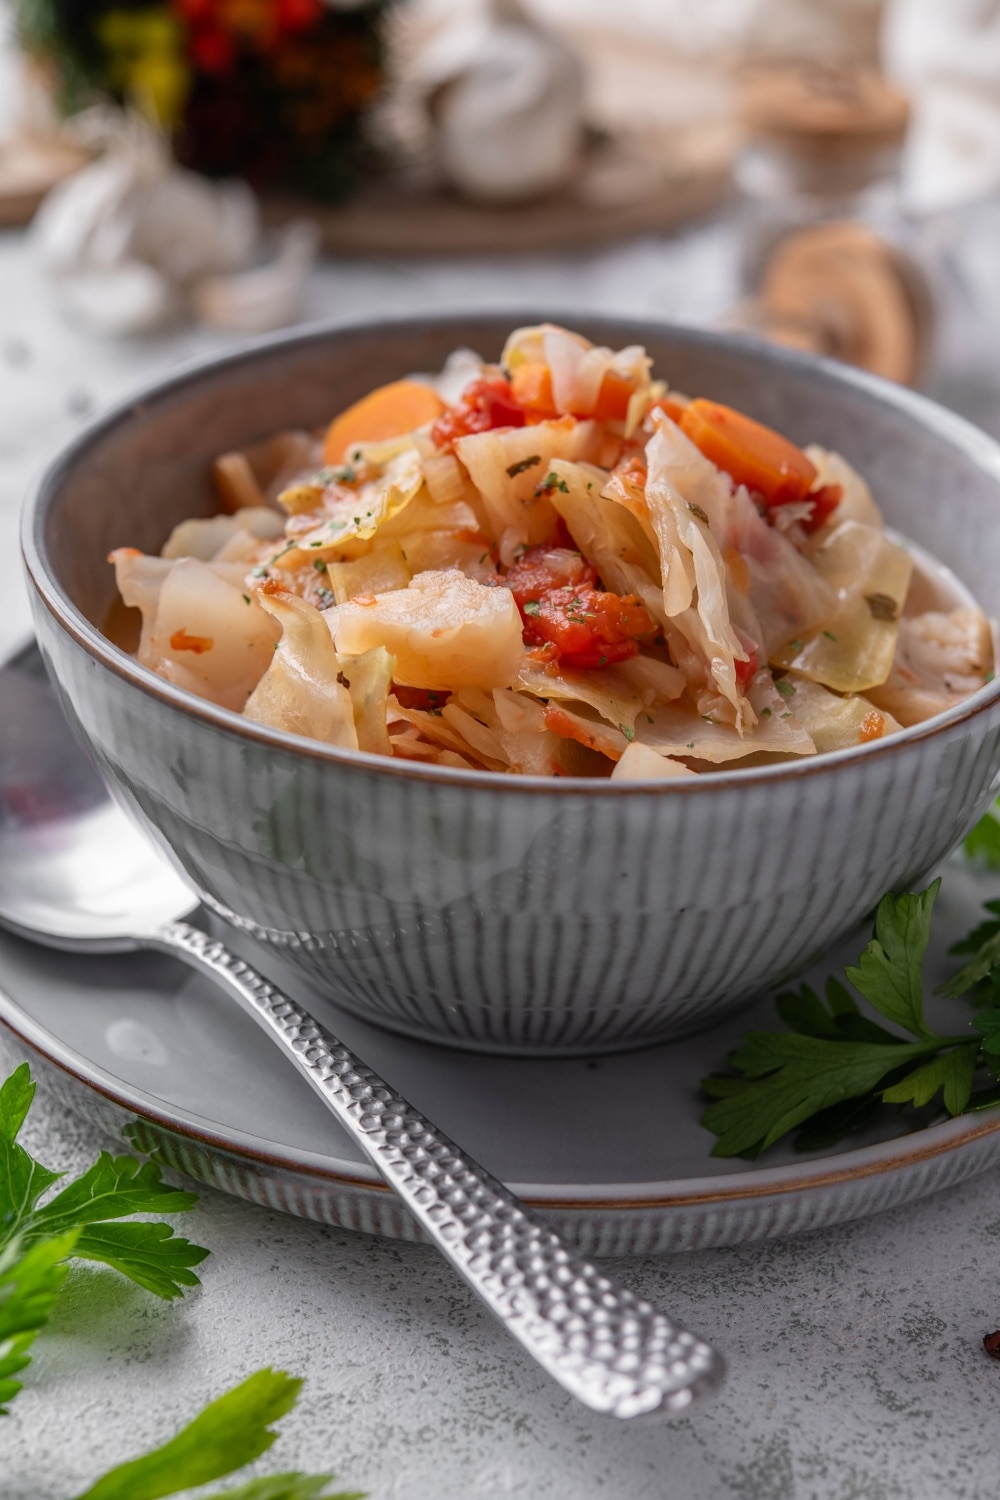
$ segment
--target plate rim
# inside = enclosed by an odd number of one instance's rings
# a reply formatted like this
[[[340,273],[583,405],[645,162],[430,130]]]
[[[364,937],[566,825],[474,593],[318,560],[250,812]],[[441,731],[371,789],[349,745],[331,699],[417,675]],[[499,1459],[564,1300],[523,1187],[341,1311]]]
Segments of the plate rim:
[[[509,1189],[532,1208],[613,1214],[672,1210],[778,1197],[804,1196],[852,1181],[895,1173],[959,1151],[1000,1132],[1000,1108],[990,1113],[959,1116],[883,1142],[806,1161],[709,1177],[609,1184],[506,1183]],[[224,1150],[251,1163],[338,1186],[393,1197],[393,1192],[375,1167],[270,1142],[187,1110],[172,1108],[167,1101],[119,1078],[80,1054],[32,1016],[0,985],[0,1026],[49,1063],[123,1110],[203,1148]]]

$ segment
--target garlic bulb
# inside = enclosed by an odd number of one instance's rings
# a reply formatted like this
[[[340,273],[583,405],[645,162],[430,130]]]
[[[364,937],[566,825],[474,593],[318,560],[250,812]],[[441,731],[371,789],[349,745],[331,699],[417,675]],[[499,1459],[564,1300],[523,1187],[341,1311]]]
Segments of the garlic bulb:
[[[281,251],[273,267],[254,268],[261,235],[257,201],[243,182],[213,183],[174,164],[164,137],[139,117],[100,109],[74,121],[76,137],[103,154],[55,188],[43,202],[31,229],[40,264],[53,280],[65,310],[81,322],[109,335],[145,332],[194,310],[212,316],[226,302],[228,283],[234,281],[227,324],[260,330],[290,321],[316,253],[316,236],[302,232]],[[257,277],[248,290],[244,277]]]
[[[470,35],[466,46],[430,46],[423,71],[428,84],[427,104],[439,167],[448,183],[469,198],[503,205],[536,197],[565,183],[577,163],[582,135],[583,86],[581,65],[572,49],[525,17],[514,0],[498,0],[483,26]]]

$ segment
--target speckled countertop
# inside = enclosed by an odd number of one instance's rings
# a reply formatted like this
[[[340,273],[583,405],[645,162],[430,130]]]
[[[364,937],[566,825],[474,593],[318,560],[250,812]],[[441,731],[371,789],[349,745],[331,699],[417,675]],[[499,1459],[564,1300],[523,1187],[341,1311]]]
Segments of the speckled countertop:
[[[981,1336],[1000,1324],[1000,1173],[995,1171],[924,1202],[875,1219],[787,1241],[664,1259],[616,1261],[614,1274],[719,1344],[731,1364],[722,1393],[690,1418],[650,1427],[617,1426],[577,1408],[528,1361],[429,1248],[373,1239],[282,1217],[206,1190],[183,1230],[211,1250],[201,1289],[168,1307],[101,1269],[74,1270],[54,1326],[39,1338],[25,1389],[0,1429],[0,1494],[4,1500],[64,1500],[105,1468],[170,1435],[207,1400],[266,1363],[306,1376],[306,1391],[262,1469],[334,1470],[344,1485],[368,1491],[372,1500],[730,1500],[993,1500],[1000,1490],[997,1431],[1000,1367],[983,1355]],[[23,236],[0,235],[0,549],[10,562],[0,638],[3,649],[25,634],[29,616],[15,558],[17,502],[29,475],[94,411],[188,357],[223,347],[222,337],[190,330],[131,344],[102,343],[61,323],[37,277]],[[733,247],[720,226],[666,246],[651,242],[582,259],[492,265],[326,265],[314,283],[309,311],[314,317],[524,304],[700,319],[721,314],[732,293]],[[40,1098],[24,1141],[53,1168],[80,1169],[102,1144],[89,1127]]]

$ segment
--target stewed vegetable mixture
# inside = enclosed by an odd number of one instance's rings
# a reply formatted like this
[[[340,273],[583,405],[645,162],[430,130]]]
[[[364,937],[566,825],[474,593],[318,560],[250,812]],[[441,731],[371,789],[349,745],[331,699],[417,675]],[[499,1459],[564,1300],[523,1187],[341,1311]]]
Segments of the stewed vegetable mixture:
[[[213,471],[223,513],[179,524],[157,558],[126,547],[112,553],[122,600],[143,615],[137,659],[168,681],[263,724],[351,749],[445,766],[525,774],[643,779],[687,776],[823,753],[876,740],[947,709],[986,682],[994,669],[991,625],[954,579],[887,533],[866,482],[840,455],[790,440],[706,396],[681,394],[653,377],[644,348],[605,349],[552,324],[512,332],[496,366],[458,350],[440,375],[406,378],[378,389],[333,419],[325,433],[285,432],[246,451],[221,455]]]

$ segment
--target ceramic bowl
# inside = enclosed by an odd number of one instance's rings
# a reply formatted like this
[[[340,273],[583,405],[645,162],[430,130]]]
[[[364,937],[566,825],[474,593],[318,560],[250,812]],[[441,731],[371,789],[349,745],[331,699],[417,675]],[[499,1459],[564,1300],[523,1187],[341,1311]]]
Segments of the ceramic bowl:
[[[23,540],[40,646],[65,708],[121,799],[172,853],[207,906],[291,961],[340,1005],[411,1036],[482,1050],[583,1054],[637,1045],[690,1030],[802,968],[868,913],[885,890],[916,887],[961,837],[993,796],[1000,768],[1000,684],[993,682],[951,711],[890,739],[808,761],[647,785],[495,776],[351,753],[255,725],[164,683],[103,637],[100,627],[115,593],[107,552],[126,543],[154,553],[178,520],[214,509],[207,476],[212,458],[286,426],[317,425],[375,385],[414,370],[439,368],[450,349],[466,344],[495,359],[511,326],[540,320],[535,313],[318,328],[270,339],[170,378],[95,423],[56,460],[26,503]],[[801,442],[816,441],[845,455],[868,479],[889,523],[952,568],[991,615],[1000,614],[1000,448],[983,434],[918,396],[863,374],[736,338],[654,324],[562,316],[598,343],[643,343],[672,385],[731,403]]]

